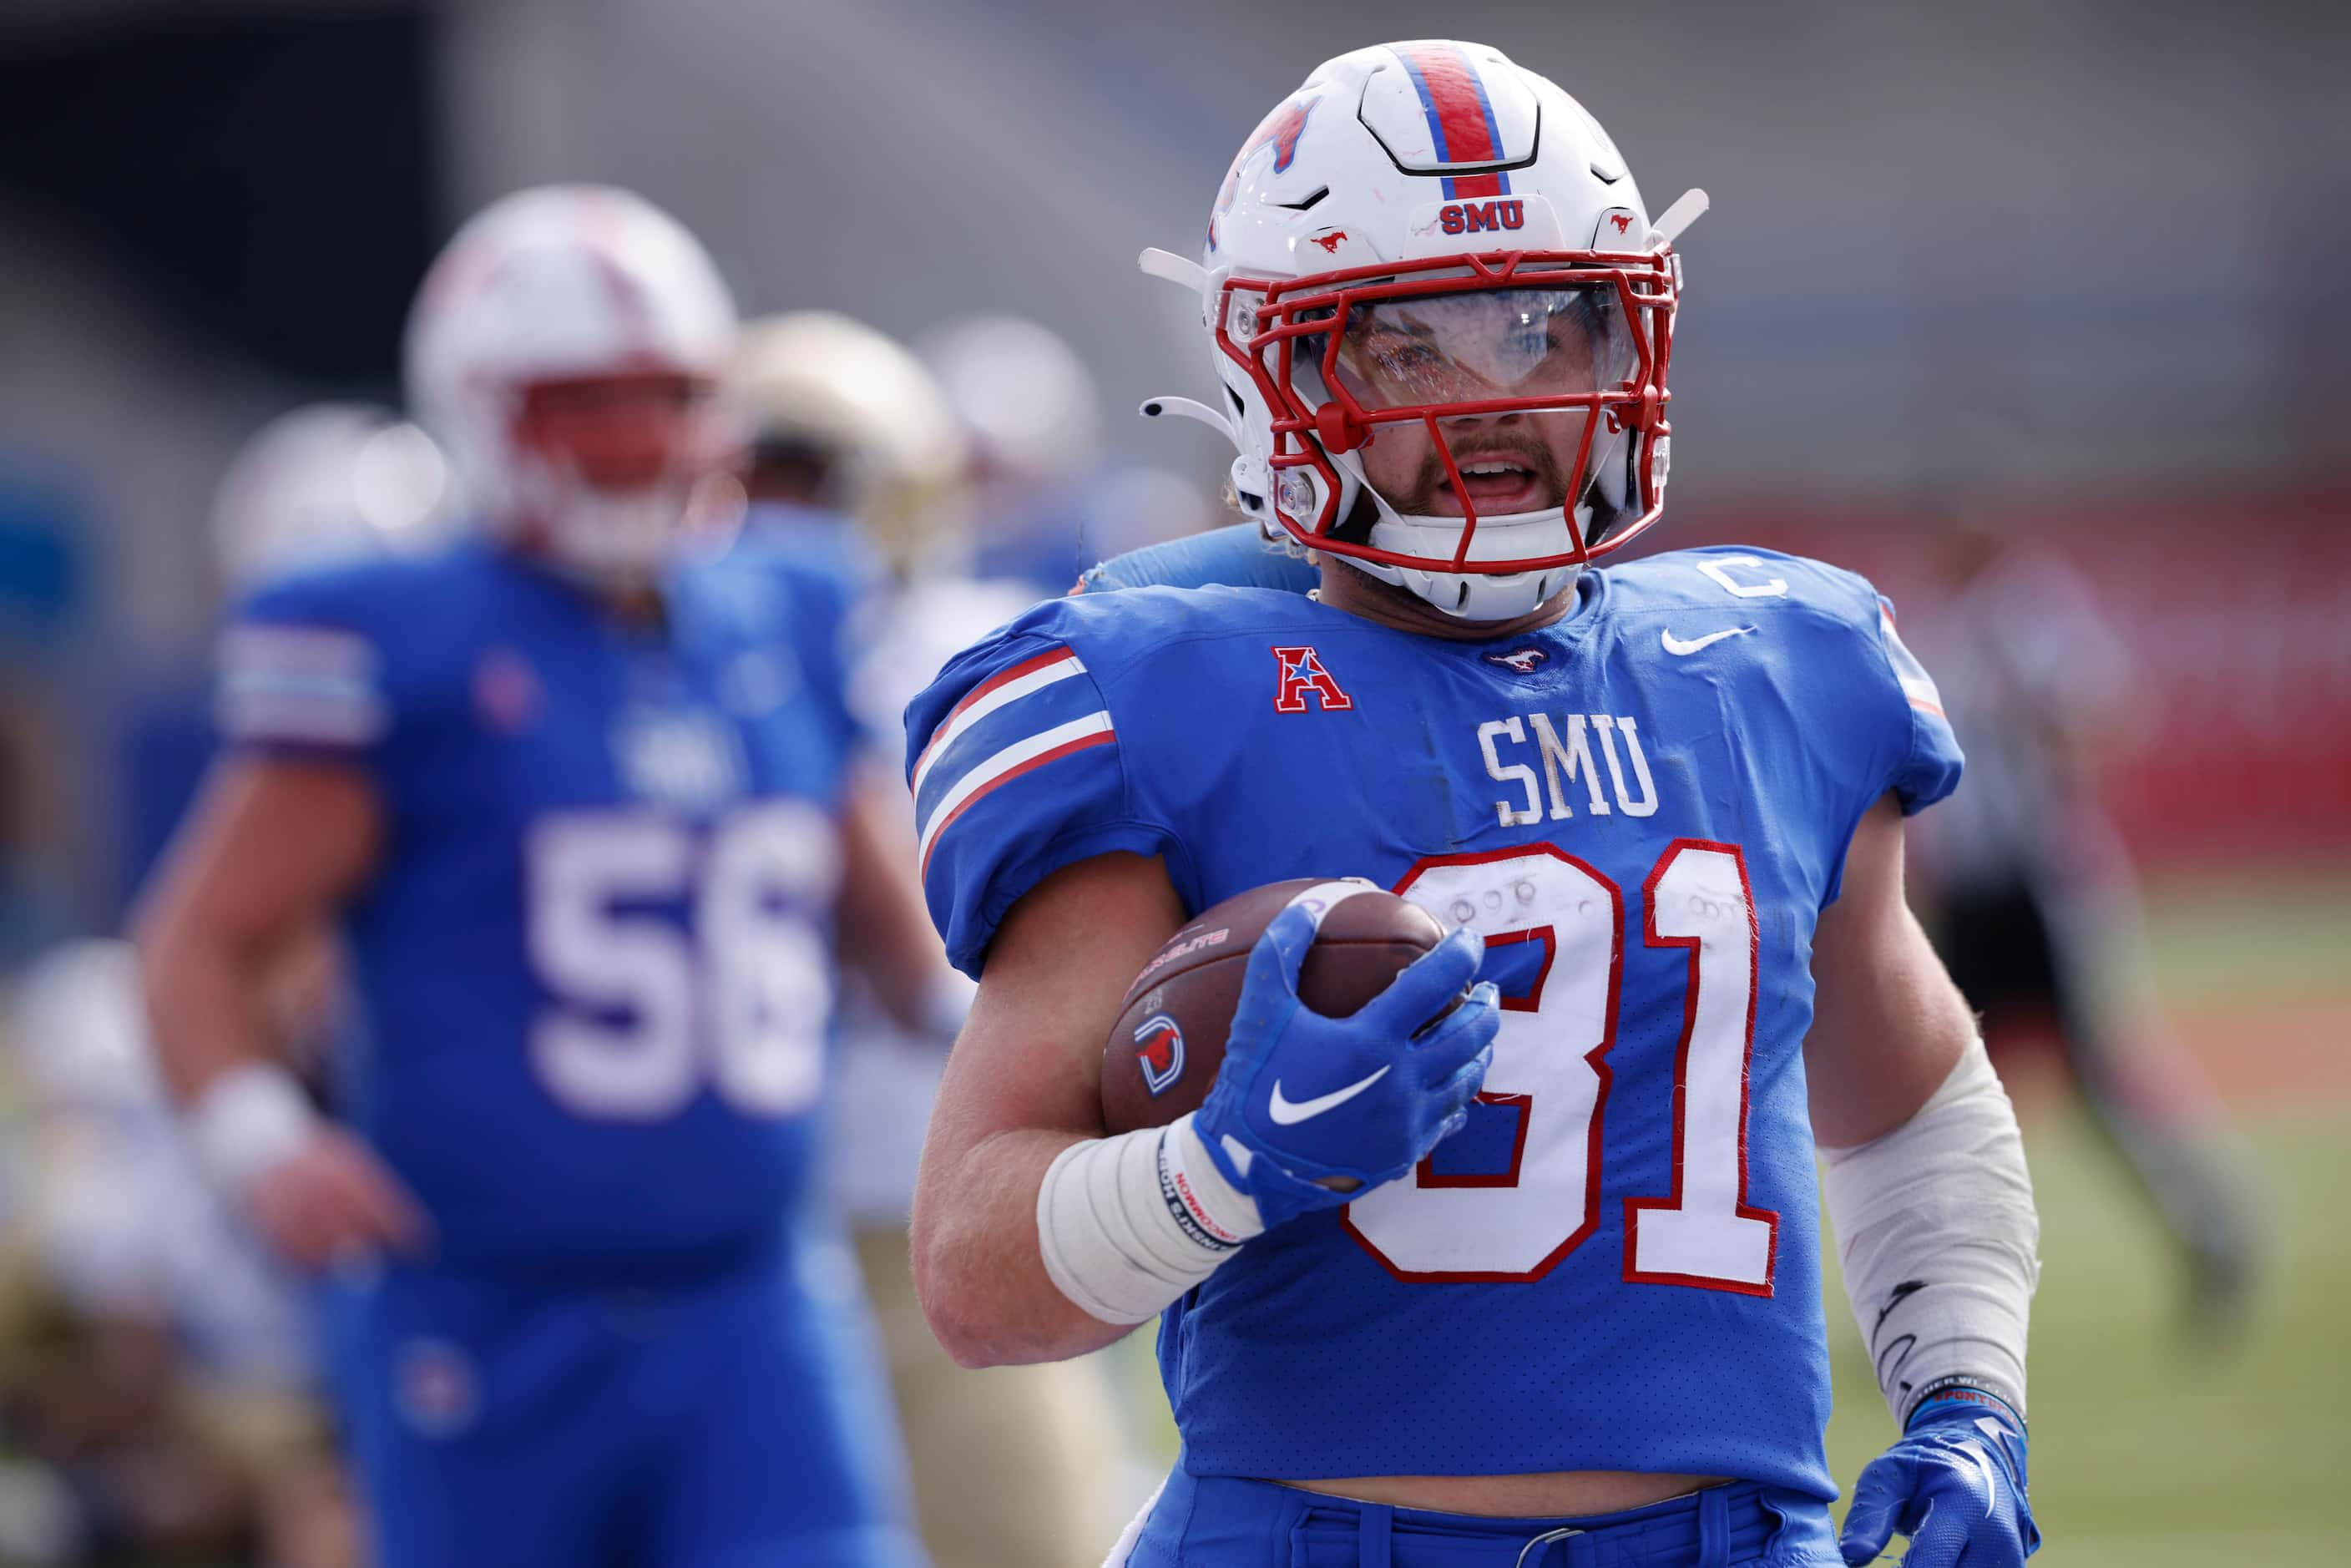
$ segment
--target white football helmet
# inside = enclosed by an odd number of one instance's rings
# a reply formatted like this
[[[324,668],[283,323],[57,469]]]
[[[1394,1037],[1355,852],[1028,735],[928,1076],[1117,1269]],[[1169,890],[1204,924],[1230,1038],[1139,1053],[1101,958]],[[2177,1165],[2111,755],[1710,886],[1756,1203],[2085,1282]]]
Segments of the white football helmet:
[[[755,444],[799,449],[824,468],[824,490],[815,500],[855,521],[903,576],[950,542],[937,537],[942,514],[965,476],[969,459],[965,433],[937,379],[913,351],[877,329],[836,312],[803,309],[747,322],[730,374],[729,393],[747,417]]]
[[[1046,485],[1067,477],[1095,455],[1098,392],[1096,383],[1074,349],[1050,327],[1015,316],[982,315],[952,322],[925,333],[916,344],[969,434],[974,459],[986,473],[1017,484]]]
[[[420,420],[441,439],[487,527],[503,536],[534,538],[558,564],[592,578],[642,578],[662,561],[699,498],[697,490],[722,471],[739,440],[733,423],[714,401],[689,451],[658,483],[627,493],[595,488],[567,465],[520,445],[515,430],[526,390],[536,383],[652,372],[681,375],[716,387],[733,350],[737,320],[733,299],[706,251],[682,225],[638,196],[614,188],[580,185],[529,189],[496,201],[458,231],[428,273],[408,321],[405,361],[409,398]]]
[[[1144,403],[1145,414],[1188,414],[1225,429],[1241,453],[1231,472],[1240,506],[1268,529],[1338,556],[1466,621],[1496,621],[1528,612],[1567,586],[1588,560],[1625,544],[1660,515],[1669,453],[1667,373],[1681,270],[1670,240],[1705,204],[1694,191],[1655,227],[1618,152],[1597,122],[1561,88],[1482,45],[1420,40],[1357,50],[1324,63],[1249,137],[1216,198],[1201,267],[1160,250],[1144,253],[1144,269],[1199,288],[1229,412],[1172,397]]]
[[[429,549],[447,537],[455,490],[443,455],[428,435],[387,409],[351,403],[317,403],[279,415],[247,440],[215,490],[209,529],[222,582],[238,591],[281,573],[341,561]]]

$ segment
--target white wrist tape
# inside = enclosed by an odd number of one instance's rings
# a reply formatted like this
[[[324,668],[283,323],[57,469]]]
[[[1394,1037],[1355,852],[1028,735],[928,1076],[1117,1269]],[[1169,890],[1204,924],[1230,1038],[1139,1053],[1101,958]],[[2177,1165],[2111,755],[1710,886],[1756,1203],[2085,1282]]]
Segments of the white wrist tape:
[[[1979,1041],[1972,1043],[1942,1086],[1907,1123],[1870,1143],[1846,1149],[1823,1148],[1824,1203],[1835,1232],[1847,1294],[1896,1425],[1904,1423],[1931,1385],[1955,1381],[1990,1392],[2023,1412],[2029,1305],[2039,1273],[2037,1217],[2014,1112]]]
[[[1146,1129],[1074,1145],[1053,1161],[1040,1188],[1037,1215],[1041,1258],[1053,1283],[1073,1304],[1105,1323],[1132,1324],[1147,1321],[1203,1280],[1263,1227],[1252,1199],[1231,1186],[1212,1163],[1187,1114],[1164,1129]]]
[[[254,1181],[298,1152],[310,1139],[318,1118],[298,1081],[283,1066],[250,1061],[217,1075],[187,1110],[183,1124],[201,1166],[224,1193],[239,1197]]]

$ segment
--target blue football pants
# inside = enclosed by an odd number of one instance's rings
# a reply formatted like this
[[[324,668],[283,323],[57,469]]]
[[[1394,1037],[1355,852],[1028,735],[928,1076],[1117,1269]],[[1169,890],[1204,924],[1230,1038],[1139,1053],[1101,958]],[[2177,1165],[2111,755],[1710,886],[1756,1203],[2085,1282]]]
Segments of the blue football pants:
[[[923,1557],[908,1522],[897,1438],[851,1262],[813,1243],[785,1258],[714,1278],[636,1290],[553,1288],[404,1270],[330,1289],[327,1310],[341,1409],[371,1520],[378,1568],[919,1568]]]
[[[1178,1466],[1108,1564],[1131,1568],[1843,1568],[1826,1504],[1804,1495],[1751,1483],[1734,1483],[1620,1513],[1573,1519],[1500,1519],[1395,1508],[1332,1498],[1264,1481],[1191,1476]]]

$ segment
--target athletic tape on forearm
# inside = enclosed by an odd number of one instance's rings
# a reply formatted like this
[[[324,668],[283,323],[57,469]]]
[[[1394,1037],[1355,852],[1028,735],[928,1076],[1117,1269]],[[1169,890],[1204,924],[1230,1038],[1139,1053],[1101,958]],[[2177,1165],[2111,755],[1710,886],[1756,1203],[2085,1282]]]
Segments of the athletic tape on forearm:
[[[1848,1298],[1896,1421],[1903,1424],[1931,1386],[1954,1380],[1990,1391],[2022,1413],[2030,1301],[2038,1279],[2038,1222],[2015,1115],[1980,1041],[1975,1041],[1931,1099],[1904,1124],[1865,1145],[1823,1150],[1824,1202],[1836,1234]]]
[[[1210,1161],[1186,1114],[1165,1129],[1146,1129],[1074,1145],[1055,1159],[1040,1187],[1037,1218],[1040,1252],[1048,1275],[1064,1296],[1088,1314],[1111,1324],[1132,1324],[1149,1320],[1201,1281],[1262,1228],[1253,1201],[1229,1185]]]
[[[298,1082],[285,1067],[256,1061],[241,1063],[217,1075],[187,1109],[183,1124],[199,1163],[221,1191],[239,1198],[253,1181],[298,1152],[310,1138],[317,1118]]]

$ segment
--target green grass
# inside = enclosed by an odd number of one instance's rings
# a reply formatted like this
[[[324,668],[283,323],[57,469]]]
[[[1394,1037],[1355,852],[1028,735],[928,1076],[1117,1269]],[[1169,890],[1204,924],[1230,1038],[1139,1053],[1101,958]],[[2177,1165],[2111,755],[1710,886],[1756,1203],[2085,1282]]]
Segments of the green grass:
[[[2279,1246],[2274,1276],[2243,1337],[2230,1351],[2194,1354],[2178,1332],[2178,1285],[2169,1255],[2141,1207],[2080,1124],[2068,1117],[2032,1128],[2030,1148],[2043,1214],[2043,1281],[2035,1306],[2031,1360],[2034,1501],[2054,1566],[2160,1568],[2172,1563],[2341,1564],[2351,1561],[2351,1515],[2338,1493],[2351,1454],[2340,1423],[2351,1405],[2351,1358],[2344,1352],[2345,1303],[2351,1301],[2351,1220],[2341,1202],[2351,1176],[2351,1113],[2334,1111],[2264,1118],[2248,1134],[2270,1197]],[[1838,1412],[1828,1437],[1833,1469],[1844,1487],[1886,1441],[1891,1427],[1849,1315],[1834,1286],[1830,1314]]]
[[[2203,873],[2166,878],[2147,887],[2146,929],[2152,977],[2168,1005],[2200,1009],[2245,998],[2279,1005],[2337,1001],[2351,1009],[2346,991],[2345,956],[2351,953],[2351,876],[2341,867],[2325,866],[2293,874],[2267,871],[2258,875]]]

